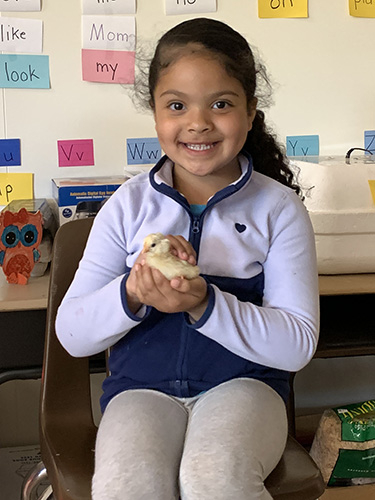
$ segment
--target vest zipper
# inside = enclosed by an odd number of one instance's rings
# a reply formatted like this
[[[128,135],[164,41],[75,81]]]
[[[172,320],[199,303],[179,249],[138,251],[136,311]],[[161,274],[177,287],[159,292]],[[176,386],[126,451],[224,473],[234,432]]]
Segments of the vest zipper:
[[[195,235],[196,234],[200,232],[200,229],[199,218],[194,218],[192,226],[192,231]]]
[[[202,220],[201,216],[197,216],[199,217],[193,217],[192,219],[192,223],[190,231],[190,236],[189,240],[193,247],[196,252],[198,258],[199,251],[201,232],[201,220]]]

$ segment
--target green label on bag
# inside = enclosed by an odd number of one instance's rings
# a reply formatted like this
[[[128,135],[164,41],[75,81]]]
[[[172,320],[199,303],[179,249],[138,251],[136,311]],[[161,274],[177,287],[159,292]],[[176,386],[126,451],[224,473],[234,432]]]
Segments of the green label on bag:
[[[341,439],[344,441],[350,441],[363,442],[375,439],[375,400],[369,400],[362,403],[349,405],[344,408],[335,408],[333,409],[340,419],[342,423],[341,430]]]
[[[343,484],[343,479],[362,478],[371,478],[375,477],[375,447],[367,450],[346,450],[340,449],[338,458],[328,483],[329,486],[333,486],[337,483]]]

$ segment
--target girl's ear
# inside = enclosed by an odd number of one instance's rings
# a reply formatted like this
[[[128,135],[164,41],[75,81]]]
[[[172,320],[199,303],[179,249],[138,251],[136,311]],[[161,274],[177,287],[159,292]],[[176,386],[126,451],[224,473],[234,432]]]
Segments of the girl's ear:
[[[250,103],[249,102],[248,111],[248,126],[249,126],[248,130],[249,132],[252,128],[252,126],[257,110],[257,102],[258,102],[257,98],[254,97]]]
[[[155,113],[155,107],[153,98],[150,98],[148,102],[149,107],[153,113],[154,115]]]

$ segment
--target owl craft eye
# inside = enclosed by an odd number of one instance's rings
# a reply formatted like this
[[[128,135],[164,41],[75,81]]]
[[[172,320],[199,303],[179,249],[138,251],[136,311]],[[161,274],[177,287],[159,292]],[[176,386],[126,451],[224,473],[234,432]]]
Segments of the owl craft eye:
[[[18,243],[20,238],[20,234],[19,229],[16,227],[18,226],[10,225],[4,229],[1,238],[2,242],[6,248],[14,248],[17,244]]]
[[[38,232],[36,228],[33,224],[27,224],[22,228],[21,233],[21,240],[24,245],[28,247],[29,246],[33,245],[37,241],[38,237]]]
[[[8,245],[10,246],[14,245],[15,241],[16,241],[17,237],[15,233],[16,232],[11,231],[7,233],[6,238],[5,238]]]
[[[30,244],[35,240],[35,236],[33,232],[34,231],[27,231],[24,236],[25,242]]]

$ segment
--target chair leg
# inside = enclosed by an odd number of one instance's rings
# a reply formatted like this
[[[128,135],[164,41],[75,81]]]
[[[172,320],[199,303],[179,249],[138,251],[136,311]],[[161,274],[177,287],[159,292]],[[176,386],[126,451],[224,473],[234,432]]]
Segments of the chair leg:
[[[47,500],[48,496],[46,497],[43,492],[42,498],[38,499],[36,495],[36,489],[42,482],[47,480],[47,472],[43,462],[39,462],[35,467],[33,467],[24,480],[22,486],[21,496],[21,500]],[[51,495],[52,488],[50,493]]]
[[[290,392],[289,399],[287,403],[288,421],[288,426],[289,434],[295,438],[296,434],[295,417],[295,408],[294,385],[294,381],[296,373],[292,372],[291,371],[289,380],[290,388]]]
[[[53,500],[53,492],[52,487],[51,485],[47,487],[47,488],[43,493],[38,499],[39,500]]]

